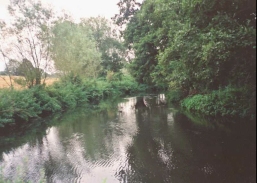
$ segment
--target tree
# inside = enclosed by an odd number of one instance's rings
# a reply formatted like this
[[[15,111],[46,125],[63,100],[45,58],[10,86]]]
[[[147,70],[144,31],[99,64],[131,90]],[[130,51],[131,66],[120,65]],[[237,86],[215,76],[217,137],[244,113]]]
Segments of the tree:
[[[111,27],[115,26],[111,24],[106,18],[102,17],[93,17],[86,19],[82,19],[80,24],[82,27],[89,28],[96,43],[97,50],[101,53],[101,64],[102,68],[101,72],[101,76],[106,76],[107,72],[107,71],[118,72],[123,68],[124,63],[125,59],[124,60],[125,54],[125,49],[121,41],[113,28]]]
[[[199,92],[207,92],[210,90],[214,90],[231,85],[238,87],[249,85],[253,88],[255,81],[255,65],[256,51],[255,47],[256,43],[255,39],[256,37],[255,20],[251,14],[255,12],[251,5],[257,3],[252,0],[238,1],[209,1],[192,1],[189,3],[178,1],[168,1],[177,4],[177,6],[170,6],[170,14],[163,19],[163,25],[166,25],[169,29],[167,33],[169,40],[165,47],[158,55],[158,65],[155,74],[158,78],[158,73],[164,73],[168,82],[175,83],[176,88],[182,88],[188,94],[192,90],[196,90]],[[251,10],[247,15],[239,16],[240,12],[246,9]],[[167,0],[161,0],[164,7]],[[159,12],[165,8],[160,5]],[[180,24],[180,26],[171,26],[176,23]],[[171,19],[171,15],[176,18]],[[163,26],[158,29],[163,29]],[[175,29],[179,27],[179,30]]]
[[[18,70],[19,67],[21,63],[19,61],[12,59],[10,59],[5,69],[5,72],[10,74],[14,76],[18,76],[21,75]]]
[[[125,31],[124,37],[128,46],[135,50],[135,58],[132,63],[132,73],[138,81],[150,84],[171,86],[183,90],[187,96],[191,90],[196,90],[199,92],[206,92],[232,85],[238,87],[247,86],[253,89],[255,85],[256,47],[256,29],[255,6],[256,2],[253,0],[236,1],[232,0],[204,0],[191,1],[169,0],[148,0],[143,2],[141,8],[130,20]]]
[[[119,14],[117,14],[112,18],[115,23],[116,24],[121,27],[123,27],[123,25],[125,25],[130,22],[132,18],[140,8],[142,4],[136,0],[120,0],[117,4],[119,8],[120,11]]]
[[[49,49],[50,42],[50,28],[53,24],[54,16],[53,11],[49,8],[43,7],[40,1],[35,2],[31,0],[12,0],[8,8],[9,12],[12,17],[11,26],[6,26],[4,31],[1,32],[1,34],[5,34],[4,39],[8,44],[1,48],[1,50],[4,54],[6,59],[14,58],[17,60],[29,60],[34,68],[36,80],[34,84],[37,85],[41,84],[42,77],[43,73],[51,68],[51,61]],[[46,75],[43,76],[45,79]],[[30,70],[29,68],[26,70]]]
[[[78,74],[87,77],[97,77],[98,73],[100,69],[100,60],[101,56],[96,47],[96,41],[92,38],[90,30],[86,27],[83,27],[77,24],[76,24],[69,20],[61,20],[56,23],[52,30],[53,36],[52,41],[51,39],[52,44],[51,49],[52,54],[52,58],[54,61],[56,69],[60,71],[65,75],[70,73],[74,74]]]
[[[35,85],[37,81],[38,69],[35,68],[32,64],[32,62],[26,59],[23,59],[21,63],[18,66],[16,70],[17,74],[24,77],[25,78],[20,78],[13,80],[17,83],[21,85],[25,85],[29,88],[30,88]],[[43,70],[41,70],[39,71],[43,73]]]
[[[155,3],[148,1],[144,1],[140,9],[134,16],[127,25],[127,27],[124,32],[125,43],[129,49],[134,50],[135,56],[134,60],[131,63],[130,68],[131,74],[135,77],[138,82],[150,85],[154,85],[151,75],[153,72],[157,63],[157,59],[156,57],[160,48],[160,45],[163,44],[161,40],[160,42],[159,32],[155,30],[158,29],[159,23],[161,20],[154,17]]]

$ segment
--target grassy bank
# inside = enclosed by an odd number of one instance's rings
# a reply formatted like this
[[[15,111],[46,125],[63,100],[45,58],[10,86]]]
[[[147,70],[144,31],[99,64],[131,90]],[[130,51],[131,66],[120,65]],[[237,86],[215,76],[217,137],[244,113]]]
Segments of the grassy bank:
[[[29,89],[20,90],[0,89],[0,126],[3,127],[7,125],[12,124],[18,123],[22,121],[28,121],[33,118],[41,117],[49,114],[64,111],[69,109],[73,109],[78,106],[86,104],[97,104],[101,100],[107,97],[116,96],[129,95],[146,89],[145,86],[138,85],[132,78],[125,76],[120,80],[108,82],[105,80],[84,80],[79,77],[75,76],[70,76],[63,78],[49,86],[36,86]]]
[[[184,98],[182,94],[178,91],[172,91],[169,95],[170,101],[175,102],[179,102],[180,106],[184,109],[190,112],[198,113],[204,115],[212,117],[225,117],[255,119],[256,117],[256,92],[246,88],[242,88],[226,87],[228,88],[213,91],[203,94],[198,94]]]

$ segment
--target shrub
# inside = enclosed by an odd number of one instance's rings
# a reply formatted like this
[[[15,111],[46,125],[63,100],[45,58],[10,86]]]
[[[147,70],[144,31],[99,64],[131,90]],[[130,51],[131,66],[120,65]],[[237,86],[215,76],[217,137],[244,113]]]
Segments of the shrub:
[[[61,106],[60,102],[55,98],[57,97],[50,97],[48,90],[47,90],[41,86],[36,86],[31,89],[33,93],[33,95],[36,99],[36,103],[38,103],[39,104],[42,111],[43,112],[56,112],[61,110]]]
[[[78,106],[87,103],[98,104],[104,97],[115,96],[120,96],[124,94],[131,94],[141,89],[145,89],[145,86],[141,86],[136,83],[130,76],[126,76],[122,75],[120,79],[116,79],[110,82],[102,79],[84,80],[78,76],[73,74],[70,74],[60,79],[61,80],[48,87],[42,86],[44,85],[31,87],[30,89],[18,90],[0,90],[0,126],[4,126],[11,123],[17,122],[21,119],[22,120],[27,121],[31,118],[36,117],[45,113],[52,113],[69,109],[73,109]]]
[[[41,113],[40,105],[36,102],[37,100],[34,96],[32,90],[27,89],[27,90],[18,91],[12,90],[2,90],[0,95],[1,99],[0,104],[0,125],[3,126],[7,123],[11,123],[15,121],[16,118],[17,122],[19,120],[23,120],[27,121],[29,118],[36,117]]]
[[[80,104],[87,101],[87,97],[86,93],[83,88],[83,87],[66,82],[65,83],[59,82],[48,88],[47,91],[50,97],[56,99],[60,105],[62,109],[74,108]]]
[[[179,90],[174,90],[170,91],[167,95],[167,98],[169,102],[176,103],[177,103],[182,100],[183,97],[183,93]]]
[[[216,116],[238,117],[245,118],[245,117],[250,118],[255,118],[256,116],[255,107],[255,103],[251,101],[255,101],[255,97],[254,94],[249,93],[246,88],[238,88],[228,87],[222,90],[220,90],[214,91],[208,94],[203,95],[199,94],[192,97],[189,97],[181,101],[181,106],[186,109],[190,111],[200,112],[201,113],[205,115]]]

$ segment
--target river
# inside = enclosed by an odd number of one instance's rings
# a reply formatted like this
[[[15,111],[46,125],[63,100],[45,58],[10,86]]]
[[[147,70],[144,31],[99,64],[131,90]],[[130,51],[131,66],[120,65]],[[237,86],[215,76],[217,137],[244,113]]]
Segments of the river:
[[[247,121],[213,122],[183,114],[176,108],[166,104],[165,94],[125,98],[119,101],[106,102],[101,104],[96,110],[91,109],[89,113],[86,109],[80,108],[74,111],[52,117],[47,124],[41,121],[37,131],[32,128],[25,133],[21,132],[14,137],[9,137],[7,142],[0,144],[0,182],[37,182],[70,183],[76,182],[87,183],[252,183],[256,182],[256,131],[252,122]]]

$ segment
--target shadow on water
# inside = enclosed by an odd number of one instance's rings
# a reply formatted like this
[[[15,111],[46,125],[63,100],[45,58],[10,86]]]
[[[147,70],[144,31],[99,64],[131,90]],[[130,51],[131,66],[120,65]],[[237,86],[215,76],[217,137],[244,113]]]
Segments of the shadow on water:
[[[13,137],[8,136],[10,144],[0,145],[0,164],[3,180],[18,180],[34,182],[41,180],[45,182],[86,182],[99,183],[103,182],[110,183],[170,183],[225,183],[229,182],[238,183],[251,183],[256,182],[256,130],[252,127],[256,123],[244,121],[232,121],[225,123],[218,119],[212,120],[183,112],[167,104],[164,95],[146,95],[148,96],[126,98],[122,100],[113,100],[104,102],[94,109],[93,107],[77,109],[68,113],[59,115],[50,120],[37,124],[38,128],[33,128],[23,136],[22,132]]]

